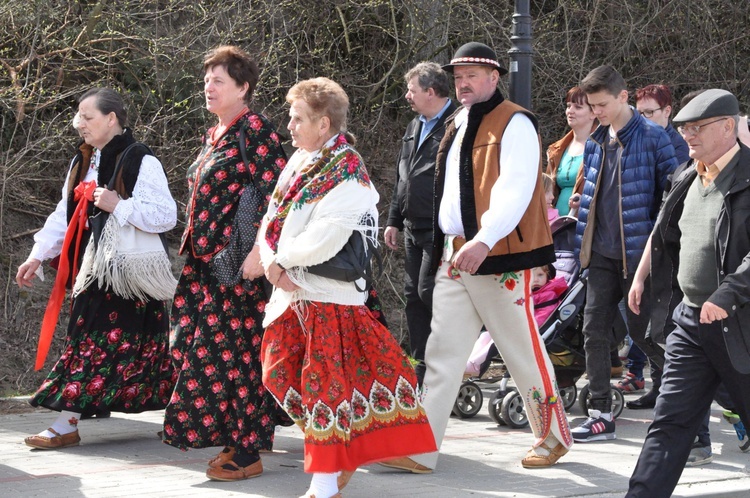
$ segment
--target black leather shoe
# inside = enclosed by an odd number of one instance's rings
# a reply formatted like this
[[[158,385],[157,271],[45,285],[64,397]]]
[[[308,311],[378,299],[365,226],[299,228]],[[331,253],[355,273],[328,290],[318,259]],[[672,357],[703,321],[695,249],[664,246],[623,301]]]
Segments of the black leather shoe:
[[[641,397],[636,400],[627,402],[626,407],[630,409],[653,409],[655,406],[655,402],[658,396],[658,391],[651,390],[645,394]]]

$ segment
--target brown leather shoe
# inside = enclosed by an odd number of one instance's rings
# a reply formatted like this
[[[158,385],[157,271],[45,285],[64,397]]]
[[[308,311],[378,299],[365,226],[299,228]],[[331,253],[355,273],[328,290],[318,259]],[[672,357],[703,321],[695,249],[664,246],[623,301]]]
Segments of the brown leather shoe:
[[[550,453],[544,456],[536,454],[533,449],[529,450],[525,458],[521,461],[523,468],[545,468],[553,465],[563,456],[569,451],[562,443],[558,443],[555,447],[551,449],[544,442],[540,446],[548,451]]]
[[[408,457],[404,457],[378,462],[382,466],[402,470],[417,474],[428,474],[433,472],[433,470],[416,462]]]
[[[72,446],[77,446],[80,442],[80,438],[78,430],[64,435],[61,435],[51,428],[47,430],[54,434],[54,436],[50,438],[45,436],[37,435],[26,437],[24,441],[25,444],[33,448],[44,450],[59,449]]]
[[[225,447],[219,454],[208,462],[208,468],[219,468],[229,461],[231,461],[234,456],[236,452],[235,447]]]
[[[206,473],[207,477],[212,480],[229,482],[243,480],[260,476],[263,472],[262,462],[259,460],[252,464],[246,467],[239,467],[234,461],[230,460],[222,465],[233,467],[232,471],[224,468],[225,467],[209,468]]]

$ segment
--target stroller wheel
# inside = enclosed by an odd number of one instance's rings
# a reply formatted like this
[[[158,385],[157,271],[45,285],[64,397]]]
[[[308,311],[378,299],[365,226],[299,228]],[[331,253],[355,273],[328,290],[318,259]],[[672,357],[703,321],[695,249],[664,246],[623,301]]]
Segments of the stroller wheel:
[[[475,416],[481,409],[483,401],[483,395],[480,388],[473,382],[467,381],[462,384],[453,408],[453,413],[462,418],[470,418]]]
[[[563,403],[564,408],[567,412],[574,406],[577,396],[577,388],[575,385],[571,385],[571,386],[559,389],[559,393]]]
[[[529,423],[521,395],[515,391],[507,393],[503,400],[501,407],[501,417],[503,420],[509,427],[518,429],[527,427]]]
[[[613,417],[616,418],[620,416],[623,410],[625,404],[623,392],[615,386],[611,386],[611,395],[612,401],[611,408]],[[588,384],[582,388],[580,392],[580,398],[579,403],[584,415],[588,415],[588,411],[591,407],[590,402],[591,395],[589,390],[589,386]]]
[[[493,394],[488,405],[488,410],[490,416],[494,422],[501,426],[506,425],[504,421],[501,416],[501,412],[502,402],[504,397],[508,391],[497,389]]]
[[[612,400],[612,407],[613,417],[616,418],[620,416],[622,412],[625,405],[624,395],[622,390],[615,386],[612,386],[611,390]]]

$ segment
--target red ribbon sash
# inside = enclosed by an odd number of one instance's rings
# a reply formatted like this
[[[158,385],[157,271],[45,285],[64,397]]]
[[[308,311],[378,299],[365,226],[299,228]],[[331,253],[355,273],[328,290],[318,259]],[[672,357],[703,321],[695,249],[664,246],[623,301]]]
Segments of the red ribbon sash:
[[[93,201],[93,194],[97,186],[95,181],[82,182],[74,189],[74,200],[78,201],[71,220],[66,230],[59,262],[58,270],[52,292],[48,301],[40,333],[35,366],[35,370],[40,370],[43,366],[50,347],[65,295],[65,285],[70,274],[69,248],[75,237],[75,246],[72,278],[74,282],[79,269],[78,265],[81,241],[84,228],[87,222],[88,203]]]

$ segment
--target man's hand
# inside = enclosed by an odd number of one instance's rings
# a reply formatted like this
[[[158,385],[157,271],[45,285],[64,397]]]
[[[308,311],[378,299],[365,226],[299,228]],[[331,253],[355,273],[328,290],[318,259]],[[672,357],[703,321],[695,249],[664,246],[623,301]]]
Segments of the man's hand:
[[[581,195],[579,194],[575,194],[568,200],[569,208],[572,210],[576,210],[580,207],[581,199]]]
[[[453,257],[453,265],[456,269],[473,274],[477,271],[479,267],[486,258],[490,250],[483,242],[472,240],[463,245]]]
[[[391,226],[386,226],[384,233],[384,242],[390,249],[395,250],[398,248],[398,235],[399,231],[398,228]]]
[[[19,266],[16,277],[16,281],[19,287],[32,287],[34,278],[36,277],[35,273],[41,264],[41,261],[37,259],[30,259]]]
[[[720,307],[706,300],[701,309],[700,318],[700,323],[709,324],[713,322],[718,320],[722,320],[728,317],[728,313]]]
[[[630,290],[628,294],[628,305],[630,309],[634,314],[639,315],[640,313],[640,309],[639,307],[643,293],[644,289],[644,282],[637,279],[633,280]]]
[[[120,199],[117,192],[101,187],[97,187],[95,190],[93,195],[94,199],[94,205],[103,211],[110,213],[113,212]]]
[[[255,245],[244,261],[242,267],[242,275],[244,280],[253,280],[263,275],[264,271],[263,267],[260,262],[260,246]]]

